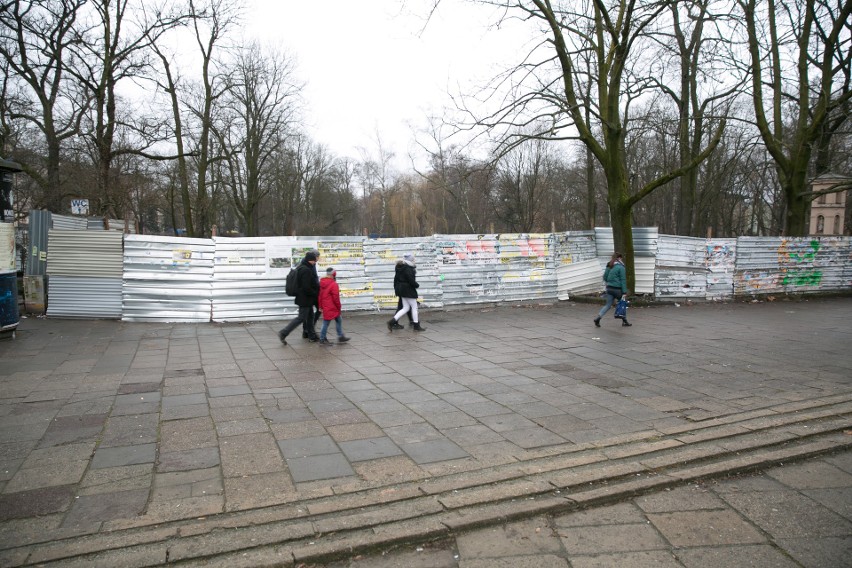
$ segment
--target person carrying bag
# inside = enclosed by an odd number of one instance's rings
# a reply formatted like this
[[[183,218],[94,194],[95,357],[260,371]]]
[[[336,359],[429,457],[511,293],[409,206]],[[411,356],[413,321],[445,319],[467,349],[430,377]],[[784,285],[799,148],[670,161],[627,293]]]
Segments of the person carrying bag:
[[[619,252],[615,252],[609,262],[607,263],[603,278],[606,286],[606,294],[607,298],[604,306],[599,312],[594,321],[596,327],[600,327],[600,322],[602,318],[610,309],[615,301],[624,301],[623,310],[623,316],[617,309],[615,318],[622,319],[622,326],[628,327],[633,325],[628,322],[626,314],[626,297],[629,292],[627,288],[626,271],[623,261],[623,255]]]

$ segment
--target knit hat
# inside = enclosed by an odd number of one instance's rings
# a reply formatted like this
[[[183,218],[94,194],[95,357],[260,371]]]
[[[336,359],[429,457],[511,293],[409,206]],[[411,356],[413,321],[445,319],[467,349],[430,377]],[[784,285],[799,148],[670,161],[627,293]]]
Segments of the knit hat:
[[[413,263],[415,260],[413,254],[409,253],[405,253],[403,257],[404,260]]]
[[[314,252],[310,251],[305,254],[305,260],[308,261],[316,261],[317,259],[317,254]]]
[[[334,276],[336,273],[335,269],[332,267],[328,267],[326,270],[326,275],[329,276]]]

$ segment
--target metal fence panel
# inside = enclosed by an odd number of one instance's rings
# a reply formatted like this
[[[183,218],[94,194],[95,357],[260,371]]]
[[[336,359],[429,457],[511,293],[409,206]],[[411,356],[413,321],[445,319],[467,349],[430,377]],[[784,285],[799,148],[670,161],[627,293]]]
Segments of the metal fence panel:
[[[558,286],[557,296],[558,300],[568,300],[572,294],[577,295],[592,294],[603,290],[604,286],[602,278],[603,266],[598,257],[590,260],[559,266],[556,270]]]
[[[86,229],[92,231],[101,231],[105,230],[105,221],[103,217],[88,217],[87,220]]]
[[[48,233],[51,226],[51,212],[42,210],[32,210],[29,214],[28,229],[29,227],[28,248],[28,256],[25,268],[25,274],[29,276],[45,276],[46,270],[48,239]]]
[[[435,246],[444,301],[445,305],[489,302],[516,301],[556,297],[557,287],[554,262],[551,252],[553,248],[553,236],[549,234],[501,234],[497,235],[435,235]]]
[[[849,289],[850,284],[846,266],[850,257],[850,237],[742,237],[737,240],[737,255],[734,291],[737,296],[779,293],[801,293]]]
[[[697,238],[660,235],[658,241],[655,278],[655,296],[659,298],[690,298],[701,299],[705,297],[707,289],[707,270],[705,266],[706,248],[704,239]]]
[[[122,233],[100,231],[61,230],[50,229],[48,239],[48,252],[47,274],[51,276],[61,275],[68,276],[80,276],[121,279],[123,274]]]
[[[636,280],[634,293],[641,294],[653,294],[655,290],[655,258],[657,253],[658,231],[657,227],[650,227],[642,228],[633,228],[634,253],[634,271]],[[611,227],[595,227],[595,237],[597,254],[604,263],[608,262],[614,251],[614,239]]]
[[[213,270],[215,247],[213,240],[141,235],[125,235],[122,321],[206,322],[211,320]]]
[[[251,321],[281,319],[287,315],[287,303],[292,307],[292,300],[284,294],[284,280],[290,268],[289,253],[286,266],[282,266],[280,255],[270,258],[267,253],[267,240],[259,238],[238,238],[216,237],[213,239],[215,247],[212,288],[212,319],[217,322],[232,321]],[[290,240],[285,238],[271,239],[277,242]],[[274,246],[269,249],[274,252],[280,250]]]
[[[553,238],[554,244],[552,252],[556,268],[557,290],[557,297],[560,301],[569,299],[571,294],[583,294],[594,293],[602,288],[602,266],[596,255],[595,231],[578,231],[574,232],[555,233]]]
[[[58,275],[49,277],[49,296],[47,308],[47,316],[53,318],[75,318],[120,319],[122,314],[122,277],[114,278]]]
[[[121,284],[123,272],[122,259],[122,235],[70,229],[50,229],[48,236],[48,251],[47,274],[49,278],[47,309],[48,317],[93,318],[120,318],[122,298]]]
[[[421,306],[433,308],[443,307],[444,302],[434,238],[399,238],[395,239],[369,239],[364,242],[364,275],[371,284],[373,300],[372,309],[391,309],[397,307],[397,299],[393,289],[396,262],[409,253],[414,255],[416,264],[419,302]]]
[[[51,214],[51,223],[50,228],[64,230],[87,230],[88,226],[87,218],[83,217],[67,216],[55,214]]]
[[[705,263],[707,271],[706,299],[723,300],[733,297],[734,289],[735,264],[737,247],[735,239],[708,239],[705,243]]]
[[[655,257],[657,252],[658,228],[654,227],[634,227],[632,230],[635,257]],[[611,227],[598,227],[594,228],[597,251],[597,256],[610,258],[614,251],[614,241],[613,232]]]
[[[819,237],[817,238],[804,238],[798,243],[789,245],[786,251],[785,274],[784,284],[787,291],[798,291],[803,287],[810,287],[817,286],[819,291],[831,291],[848,290],[851,284],[847,269],[852,258],[852,237]]]
[[[553,235],[554,244],[552,252],[555,264],[559,266],[596,259],[597,255],[597,248],[595,238],[595,231],[577,231],[558,233]]]
[[[343,311],[359,311],[376,309],[376,304],[372,279],[366,275],[365,244],[368,239],[362,236],[317,237],[317,249],[320,255],[317,265],[320,278],[325,276],[326,269],[330,267],[335,269],[340,292],[341,306]]]

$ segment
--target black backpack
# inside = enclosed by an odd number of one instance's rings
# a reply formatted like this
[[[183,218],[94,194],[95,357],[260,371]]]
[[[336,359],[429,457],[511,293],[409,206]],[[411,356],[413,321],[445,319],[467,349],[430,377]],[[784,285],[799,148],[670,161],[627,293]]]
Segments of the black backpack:
[[[291,269],[288,273],[286,279],[285,291],[288,296],[296,296],[298,291],[297,276],[297,269]]]

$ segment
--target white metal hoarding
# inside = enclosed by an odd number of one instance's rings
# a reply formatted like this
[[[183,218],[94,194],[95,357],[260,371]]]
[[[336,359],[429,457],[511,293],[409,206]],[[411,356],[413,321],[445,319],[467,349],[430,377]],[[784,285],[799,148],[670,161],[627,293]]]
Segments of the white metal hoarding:
[[[742,237],[737,240],[735,295],[745,295],[843,290],[849,289],[848,266],[850,260],[852,241],[849,237]]]
[[[558,300],[568,300],[572,294],[578,295],[594,293],[603,289],[602,278],[603,267],[597,256],[594,231],[561,232],[554,235],[553,257],[556,266],[557,296]]]
[[[644,294],[653,294],[655,290],[655,267],[657,250],[658,232],[657,227],[633,227],[635,288],[631,293]],[[611,227],[595,227],[595,236],[597,253],[604,263],[609,261],[614,251],[614,239]]]
[[[393,286],[396,264],[406,254],[414,254],[417,272],[416,278],[419,285],[418,292],[418,302],[425,307],[443,307],[443,290],[437,263],[434,240],[427,238],[399,238],[397,239],[369,239],[364,242],[364,273],[372,288],[373,302],[372,309],[394,309],[397,305],[397,298],[394,293]]]
[[[209,322],[212,317],[212,291],[214,255],[215,245],[214,240],[142,235],[125,235],[122,321]]]
[[[324,277],[327,266],[336,268],[344,310],[390,310],[397,306],[392,284],[397,261],[409,252],[416,257],[421,306],[425,307],[514,301],[567,299],[574,294],[593,294],[602,288],[603,265],[609,256],[598,256],[600,231],[532,235],[436,235],[426,238],[370,239],[363,237],[300,237],[196,239],[120,234],[116,232],[51,229],[47,274],[51,277],[49,317],[119,317],[128,321],[156,321],[183,322],[281,320],[295,315],[296,307],[284,291],[286,275],[311,250],[319,250],[318,275]],[[657,297],[724,299],[732,296],[848,290],[852,287],[852,241],[849,237],[704,239],[653,235],[643,241],[654,246],[654,255],[636,256],[637,293],[652,292],[655,272]]]
[[[444,303],[448,305],[490,302],[521,301],[556,297],[556,284],[555,267],[552,254],[554,243],[553,234],[484,234],[480,235],[434,235],[435,249]]]

